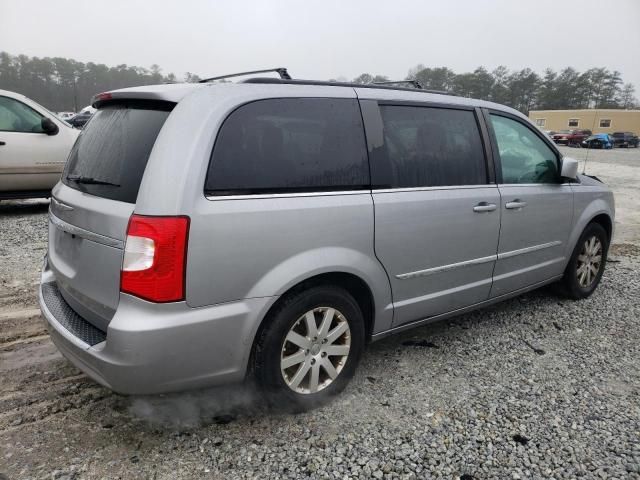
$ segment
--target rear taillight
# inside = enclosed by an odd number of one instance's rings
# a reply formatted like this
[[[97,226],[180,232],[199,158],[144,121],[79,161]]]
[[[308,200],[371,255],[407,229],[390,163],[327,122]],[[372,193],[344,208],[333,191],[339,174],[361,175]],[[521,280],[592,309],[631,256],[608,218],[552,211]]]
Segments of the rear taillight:
[[[184,300],[185,294],[186,255],[189,226],[189,217],[183,216],[173,216],[169,217],[132,215],[128,225],[123,264],[121,274],[121,291],[154,302],[171,302]]]

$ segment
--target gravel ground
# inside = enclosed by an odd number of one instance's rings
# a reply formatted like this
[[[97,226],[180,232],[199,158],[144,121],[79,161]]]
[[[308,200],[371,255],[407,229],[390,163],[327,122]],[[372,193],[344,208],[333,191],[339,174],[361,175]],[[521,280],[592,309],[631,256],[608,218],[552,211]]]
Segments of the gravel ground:
[[[598,291],[588,300],[575,302],[556,296],[549,287],[483,310],[391,337],[370,346],[354,379],[345,392],[329,405],[305,414],[292,415],[267,411],[252,388],[239,386],[179,395],[134,398],[118,396],[94,383],[65,361],[51,344],[43,328],[34,297],[46,239],[46,201],[2,202],[0,213],[0,480],[30,478],[379,478],[507,479],[512,478],[640,478],[640,229],[639,213],[640,150],[616,150],[609,152],[590,151],[587,172],[603,178],[615,190],[618,215],[612,256]],[[566,150],[578,159],[586,154],[581,150]]]

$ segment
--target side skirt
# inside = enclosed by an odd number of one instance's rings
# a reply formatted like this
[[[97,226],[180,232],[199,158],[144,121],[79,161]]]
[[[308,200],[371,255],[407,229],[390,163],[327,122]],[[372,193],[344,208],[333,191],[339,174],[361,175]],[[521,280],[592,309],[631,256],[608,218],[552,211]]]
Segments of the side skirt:
[[[536,289],[548,284],[552,283],[561,279],[563,275],[559,275],[503,295],[496,297],[465,307],[441,314],[423,319],[407,323],[391,329],[372,335],[371,341],[377,341],[394,334],[407,330],[456,316],[503,301],[504,300],[518,296],[522,294]]]

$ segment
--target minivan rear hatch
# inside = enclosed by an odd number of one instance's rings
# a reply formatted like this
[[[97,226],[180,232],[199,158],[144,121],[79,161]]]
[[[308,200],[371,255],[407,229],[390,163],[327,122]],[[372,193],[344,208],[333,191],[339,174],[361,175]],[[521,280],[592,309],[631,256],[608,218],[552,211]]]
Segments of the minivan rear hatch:
[[[54,188],[50,211],[48,259],[49,266],[55,274],[57,286],[64,298],[75,311],[99,329],[105,331],[118,306],[120,291],[120,273],[122,265],[127,226],[135,207],[136,200],[146,165],[159,132],[175,104],[170,102],[142,100],[109,101],[100,107],[78,138],[70,154],[60,183]]]

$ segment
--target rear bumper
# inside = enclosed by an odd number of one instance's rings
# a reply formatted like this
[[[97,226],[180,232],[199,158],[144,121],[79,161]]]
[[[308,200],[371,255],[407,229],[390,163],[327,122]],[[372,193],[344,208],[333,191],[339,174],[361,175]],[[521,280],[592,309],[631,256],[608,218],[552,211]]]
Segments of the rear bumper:
[[[51,284],[56,278],[45,261],[39,293],[39,302],[47,328],[54,343],[67,359],[97,382],[117,392],[125,394],[153,394],[199,388],[240,381],[244,379],[253,340],[260,321],[273,301],[273,297],[249,299],[201,308],[190,308],[183,302],[168,304],[154,304],[122,293],[117,311],[102,338],[99,332],[86,337],[84,327],[90,324],[74,313],[61,296],[57,299]]]

